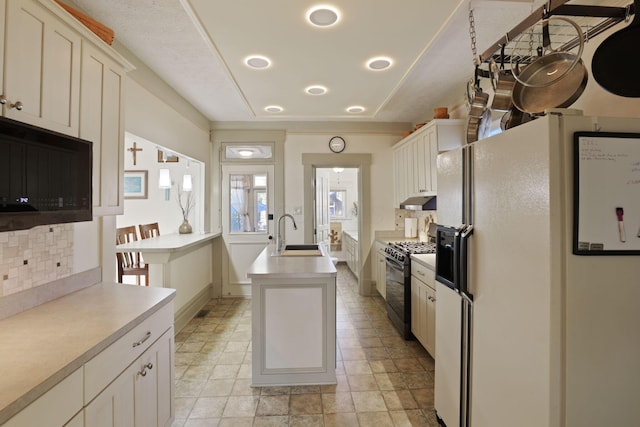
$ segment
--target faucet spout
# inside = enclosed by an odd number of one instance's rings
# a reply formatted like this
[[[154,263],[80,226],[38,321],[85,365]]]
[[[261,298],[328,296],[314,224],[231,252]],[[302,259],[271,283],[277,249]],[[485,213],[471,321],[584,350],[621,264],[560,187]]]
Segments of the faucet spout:
[[[276,250],[279,252],[284,248],[285,242],[282,238],[281,229],[281,223],[283,219],[287,217],[291,219],[293,223],[294,230],[297,230],[297,225],[294,218],[291,214],[285,213],[279,217],[277,224],[276,245]]]

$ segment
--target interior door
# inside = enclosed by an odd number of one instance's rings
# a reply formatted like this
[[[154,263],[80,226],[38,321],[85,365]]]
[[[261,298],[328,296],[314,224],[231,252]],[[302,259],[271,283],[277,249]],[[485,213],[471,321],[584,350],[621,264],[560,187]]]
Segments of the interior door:
[[[254,261],[262,250],[268,245],[273,234],[273,223],[272,216],[274,209],[274,165],[250,165],[222,165],[222,235],[225,247],[223,252],[222,273],[222,295],[227,296],[251,296],[251,281],[246,276],[247,269]]]
[[[329,249],[330,240],[329,236],[330,230],[329,193],[330,179],[330,169],[318,168],[315,171],[315,196],[314,200],[315,206],[315,222],[314,220],[315,240],[316,243],[325,243]]]

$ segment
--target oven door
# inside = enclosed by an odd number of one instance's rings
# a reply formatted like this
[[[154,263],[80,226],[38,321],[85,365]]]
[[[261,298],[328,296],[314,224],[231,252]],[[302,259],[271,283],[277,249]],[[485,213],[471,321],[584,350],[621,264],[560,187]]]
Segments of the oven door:
[[[393,311],[396,317],[404,323],[409,321],[406,314],[405,305],[407,295],[406,288],[406,280],[408,276],[408,269],[405,269],[405,266],[394,258],[386,257],[386,300],[387,304]]]

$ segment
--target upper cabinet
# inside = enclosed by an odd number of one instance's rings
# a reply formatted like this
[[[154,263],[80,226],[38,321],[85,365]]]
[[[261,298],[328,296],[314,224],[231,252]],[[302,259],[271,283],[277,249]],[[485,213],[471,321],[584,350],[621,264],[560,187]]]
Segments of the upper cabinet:
[[[80,138],[93,141],[93,209],[94,215],[115,215],[123,213],[124,137],[123,102],[124,68],[95,46],[86,43],[83,47],[82,58],[82,78],[80,104]]]
[[[79,109],[81,36],[38,2],[34,1],[7,1],[5,37],[4,78],[3,95],[5,100],[3,110],[6,117],[78,137]]]
[[[0,31],[0,69],[0,82],[2,86],[2,114],[9,118],[91,141],[93,145],[93,216],[123,214],[124,105],[123,92],[125,73],[134,68],[129,62],[52,0],[26,0],[14,1],[0,0],[0,22],[5,22],[4,32]]]
[[[462,146],[464,139],[464,120],[450,119],[434,119],[410,135],[394,145],[393,150],[395,197],[396,207],[409,197],[437,195],[437,174],[436,163],[438,152],[446,151]]]

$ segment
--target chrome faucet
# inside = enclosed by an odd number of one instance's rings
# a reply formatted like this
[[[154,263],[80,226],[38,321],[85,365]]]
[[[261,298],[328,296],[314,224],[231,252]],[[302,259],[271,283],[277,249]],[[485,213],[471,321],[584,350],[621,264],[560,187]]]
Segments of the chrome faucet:
[[[277,224],[276,246],[276,250],[279,252],[283,249],[285,245],[285,241],[282,239],[281,230],[281,221],[286,217],[292,218],[291,219],[293,223],[294,230],[297,230],[297,226],[295,220],[293,216],[287,213],[285,213],[279,217]]]

